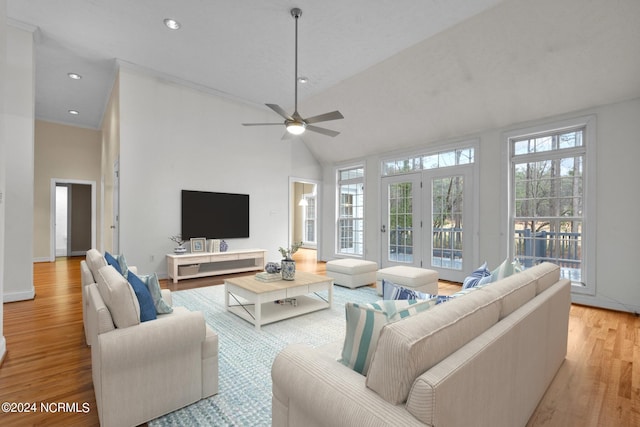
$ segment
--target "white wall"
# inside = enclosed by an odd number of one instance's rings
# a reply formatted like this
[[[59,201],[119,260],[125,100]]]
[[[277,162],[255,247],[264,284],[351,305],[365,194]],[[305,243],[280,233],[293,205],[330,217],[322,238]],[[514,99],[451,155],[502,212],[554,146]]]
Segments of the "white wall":
[[[36,119],[34,138],[35,149],[34,154],[34,184],[33,255],[35,261],[49,261],[56,255],[52,253],[51,234],[51,180],[73,181],[100,182],[101,133],[95,130],[44,121]],[[101,219],[98,214],[102,210],[98,203],[96,215],[99,224]],[[98,188],[96,196],[98,201],[101,199]],[[98,246],[102,243],[98,240]]]
[[[6,29],[6,47],[7,75],[3,80],[10,83],[5,86],[5,126],[6,144],[3,158],[11,159],[5,163],[5,191],[4,200],[5,228],[3,241],[5,245],[4,262],[4,277],[3,298],[4,302],[30,299],[35,296],[32,274],[33,247],[34,143],[35,68],[33,35],[32,31],[17,28],[9,25]]]
[[[138,266],[140,273],[154,272],[166,277],[165,255],[171,252],[174,245],[168,237],[180,233],[180,197],[182,189],[250,194],[250,238],[228,240],[230,249],[249,248],[266,248],[269,262],[279,260],[278,247],[288,244],[288,207],[289,175],[320,179],[321,168],[300,140],[282,141],[283,127],[242,127],[241,122],[266,122],[273,118],[272,112],[168,82],[125,68],[119,73],[120,142],[120,247],[130,264]]]
[[[640,150],[640,98],[630,101],[583,110],[532,122],[517,124],[504,128],[487,130],[475,135],[462,135],[457,139],[480,138],[480,146],[476,161],[479,168],[480,192],[478,241],[481,262],[487,260],[490,265],[498,265],[506,256],[506,237],[503,231],[504,214],[499,208],[507,195],[502,193],[502,176],[504,165],[502,146],[506,144],[504,133],[510,130],[551,123],[559,120],[595,114],[597,123],[596,171],[586,171],[596,174],[597,208],[596,241],[597,247],[595,296],[573,295],[574,302],[632,312],[640,312],[640,280],[635,268],[640,252],[640,222],[635,219],[640,209],[636,174]],[[366,201],[365,218],[365,258],[380,262],[380,210],[379,189],[380,159],[384,156],[378,155],[343,163],[346,165],[360,163],[365,164],[367,176],[365,188]],[[323,232],[324,245],[320,258],[326,260],[335,258],[335,181],[335,167],[343,164],[326,167],[324,171],[324,195],[323,224],[328,225]],[[425,148],[442,142],[436,141],[432,143],[417,144],[413,149]],[[401,137],[419,140],[419,135]]]

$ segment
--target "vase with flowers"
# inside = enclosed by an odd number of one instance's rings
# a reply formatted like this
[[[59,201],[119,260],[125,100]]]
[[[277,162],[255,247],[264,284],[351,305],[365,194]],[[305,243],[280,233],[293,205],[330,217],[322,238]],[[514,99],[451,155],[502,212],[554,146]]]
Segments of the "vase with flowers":
[[[174,253],[177,254],[182,254],[186,253],[187,249],[184,245],[185,241],[180,234],[172,236],[168,238],[179,246],[174,248]]]
[[[281,273],[283,280],[291,280],[291,281],[295,279],[295,274],[296,266],[295,262],[292,258],[293,254],[295,254],[302,245],[302,241],[297,243],[293,243],[290,247],[286,248],[280,247],[279,250],[283,258],[281,262]]]

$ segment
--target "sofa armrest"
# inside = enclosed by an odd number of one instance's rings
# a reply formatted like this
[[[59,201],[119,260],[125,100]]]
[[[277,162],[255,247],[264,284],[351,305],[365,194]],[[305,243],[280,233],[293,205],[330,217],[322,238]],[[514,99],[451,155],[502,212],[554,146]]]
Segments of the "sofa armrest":
[[[352,426],[357,425],[377,426],[400,425],[407,426],[423,424],[405,410],[404,405],[393,405],[387,402],[365,385],[365,377],[347,367],[318,350],[302,344],[295,344],[287,347],[278,354],[272,366],[273,398],[272,408],[273,426],[302,425]]]
[[[199,312],[180,312],[126,328],[118,329],[99,335],[92,347],[92,374],[97,407],[101,425],[105,427],[131,425],[138,425],[192,403],[202,398],[203,386],[203,371],[202,351],[206,333],[205,317]]]
[[[115,327],[111,315],[102,298],[95,283],[91,283],[86,288],[88,301],[87,306],[87,327],[90,340],[88,344],[93,345],[98,335],[115,329]]]
[[[172,302],[172,298],[171,291],[167,289],[161,289],[161,296],[165,303],[171,307],[173,306]]]
[[[179,353],[189,347],[196,347],[200,350],[206,334],[206,328],[204,318],[201,312],[185,312],[174,316],[163,317],[131,327],[114,330],[99,336],[99,343],[102,369],[125,369],[136,363],[145,363],[164,354],[173,353]]]

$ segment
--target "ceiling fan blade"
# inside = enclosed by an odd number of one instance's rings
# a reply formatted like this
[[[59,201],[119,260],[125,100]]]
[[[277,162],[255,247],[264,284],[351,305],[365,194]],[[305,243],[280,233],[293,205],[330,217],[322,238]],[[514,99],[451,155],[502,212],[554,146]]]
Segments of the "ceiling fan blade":
[[[293,120],[293,118],[283,109],[279,106],[275,104],[264,104],[267,106],[284,118],[288,120]]]
[[[306,119],[304,121],[308,124],[321,122],[333,120],[342,119],[345,117],[338,111],[334,111],[327,113],[323,114],[314,116]]]
[[[308,130],[326,135],[331,137],[335,137],[341,133],[333,130],[332,130],[311,125],[307,125],[305,130]]]
[[[243,126],[257,126],[274,125],[283,125],[282,121],[281,123],[242,123]]]

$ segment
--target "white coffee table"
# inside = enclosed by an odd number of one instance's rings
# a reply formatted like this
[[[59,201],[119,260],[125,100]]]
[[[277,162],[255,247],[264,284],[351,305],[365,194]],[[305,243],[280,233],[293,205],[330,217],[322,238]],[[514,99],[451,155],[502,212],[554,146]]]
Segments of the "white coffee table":
[[[304,272],[296,272],[294,281],[279,280],[272,282],[263,282],[258,280],[253,276],[247,276],[225,279],[225,309],[255,325],[255,330],[260,330],[260,326],[331,307],[333,295],[333,278]],[[327,291],[327,299],[316,293],[321,291]],[[275,301],[288,301],[283,304],[276,303]]]

